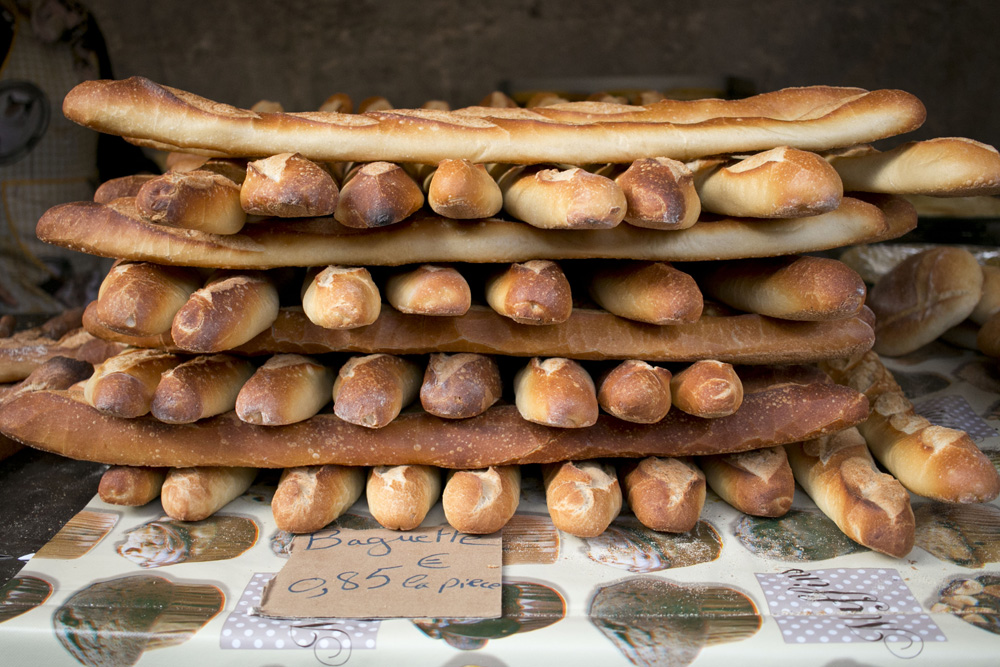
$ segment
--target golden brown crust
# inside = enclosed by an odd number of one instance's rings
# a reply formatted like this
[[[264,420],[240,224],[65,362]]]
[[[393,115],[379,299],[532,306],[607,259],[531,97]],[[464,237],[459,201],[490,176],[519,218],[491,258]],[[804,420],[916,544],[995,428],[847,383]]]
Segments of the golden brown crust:
[[[111,179],[103,183],[95,190],[93,199],[95,203],[105,204],[122,197],[136,197],[144,184],[158,176],[154,174],[134,174]]]
[[[565,322],[571,315],[573,306],[571,289],[568,281],[560,266],[550,260],[531,260],[524,263],[511,264],[507,269],[491,276],[485,284],[486,300],[495,312],[520,324],[531,325],[550,325]]]
[[[386,162],[373,162],[361,165],[346,175],[334,213],[335,220],[348,227],[366,229],[393,225],[403,220],[421,208],[425,199],[422,190],[400,166]]]
[[[682,458],[666,458],[650,457],[625,464],[618,473],[624,485],[628,505],[641,523],[650,529],[663,532],[683,533],[692,530],[698,522],[706,497],[706,482],[704,473],[690,461]]]
[[[619,264],[612,264],[593,273],[589,285],[590,294],[597,304],[617,316],[641,322],[663,325],[697,321],[702,314],[703,304],[702,294],[693,277],[664,262],[628,262]]]
[[[381,295],[368,270],[363,267],[337,266],[327,266],[307,280],[307,285],[302,296],[302,305],[305,316],[315,325],[328,329],[349,329],[366,326],[376,321],[381,311]]]
[[[453,355],[443,354],[430,354],[420,391],[420,402],[425,411],[440,418],[463,419],[481,414],[500,399],[503,390],[499,368],[495,360],[487,355],[461,353]]]
[[[67,357],[97,364],[122,351],[126,347],[123,343],[109,341],[94,336],[82,329],[75,329],[55,339],[44,336],[39,328],[20,331],[9,338],[0,339],[0,382],[6,383],[23,380],[47,361],[59,357]]]
[[[570,461],[546,465],[543,470],[547,506],[554,526],[560,530],[579,537],[595,537],[603,532],[619,513],[622,506],[622,493],[614,467],[594,461]]]
[[[897,237],[916,227],[915,209],[899,197],[875,196],[875,205],[846,197],[838,210],[808,219],[760,220],[724,219],[667,234],[623,224],[609,230],[542,230],[513,221],[490,220],[463,222],[422,214],[389,229],[359,230],[347,228],[325,217],[273,225],[250,225],[237,235],[207,234],[143,222],[125,197],[106,207],[89,201],[51,207],[40,219],[36,230],[40,240],[100,256],[217,268],[268,268],[280,266],[379,265],[456,261],[481,262],[516,262],[538,259],[614,258],[659,261],[695,261],[763,257],[815,251]]]
[[[341,515],[358,500],[364,488],[365,474],[364,468],[330,465],[291,468],[283,471],[271,503],[272,514],[278,529],[294,533],[309,533],[322,529]]]
[[[747,450],[793,442],[840,430],[868,418],[868,400],[850,388],[806,378],[792,381],[785,371],[773,371],[764,386],[755,386],[744,373],[746,394],[741,409],[732,416],[707,421],[672,410],[658,424],[632,424],[601,414],[593,427],[582,429],[555,429],[524,421],[512,405],[496,405],[477,417],[464,420],[445,420],[423,413],[404,413],[380,430],[350,425],[328,412],[289,426],[263,427],[243,423],[233,412],[186,425],[164,424],[150,417],[127,420],[102,415],[87,404],[63,392],[29,392],[9,399],[0,413],[0,431],[37,448],[75,458],[122,465],[250,465],[277,468],[324,464],[365,465],[414,463],[466,469],[500,465],[540,463],[586,458],[701,455]]]
[[[464,276],[452,267],[424,264],[411,270],[392,274],[386,281],[385,290],[386,299],[394,308],[404,313],[437,316],[459,316],[467,312],[471,304],[471,290]]]
[[[739,409],[743,402],[744,390],[740,379],[732,365],[715,360],[700,360],[674,375],[670,381],[671,394],[673,405],[683,412],[702,418],[717,418],[731,415]]]
[[[333,385],[334,414],[347,422],[369,428],[381,428],[396,418],[400,411],[416,399],[421,385],[422,371],[414,362],[394,355],[377,353],[370,355],[350,358],[341,368]]]
[[[537,167],[513,167],[497,180],[503,196],[503,208],[509,215],[532,226],[545,229],[576,230],[606,229],[615,227],[624,219],[627,203],[621,188],[611,179],[575,167],[567,169]]]
[[[686,159],[715,154],[764,150],[787,142],[807,151],[865,143],[914,129],[924,121],[925,109],[916,97],[894,90],[869,91],[821,87],[789,89],[741,100],[662,101],[645,107],[584,102],[530,110],[477,107],[456,111],[407,110],[372,112],[363,115],[308,113],[263,115],[221,104],[138,77],[120,81],[87,81],[77,86],[64,98],[63,111],[70,120],[104,132],[178,146],[186,150],[259,157],[294,151],[314,160],[403,160],[432,164],[447,158],[466,158],[474,162],[542,163],[629,162],[637,158],[663,156]]]
[[[598,400],[600,407],[610,414],[620,419],[638,423],[654,423],[660,421],[667,413],[672,405],[670,385],[671,373],[665,368],[653,366],[644,361],[631,359],[621,363],[600,379],[598,390]]]
[[[517,372],[514,379],[514,392],[517,409],[525,420],[544,425],[563,428],[581,428],[592,426],[597,420],[599,408],[594,383],[587,371],[577,362],[564,358],[548,358],[543,360],[536,357],[531,359],[529,363]]]
[[[247,490],[258,473],[255,468],[237,467],[195,467],[193,468],[173,468],[169,470],[161,489],[161,500],[164,511],[170,518],[181,521],[199,521],[210,516]]]
[[[101,284],[94,316],[105,326],[114,331],[124,334],[140,336],[150,336],[169,332],[175,315],[187,302],[193,292],[202,286],[203,279],[197,270],[183,267],[164,266],[147,262],[120,261],[115,263]]]
[[[626,170],[614,177],[626,198],[627,206],[625,221],[634,226],[651,229],[676,230],[689,228],[697,222],[702,209],[691,172],[682,162],[661,157],[636,159]]]
[[[243,272],[235,273],[223,271],[208,281],[204,287],[193,292],[184,305],[175,314],[171,327],[171,336],[175,344],[185,351],[197,353],[210,353],[228,350],[247,342],[271,326],[279,312],[279,301],[277,287],[269,275],[261,272]]]
[[[189,423],[233,410],[240,389],[253,373],[254,368],[251,362],[230,355],[219,354],[208,356],[199,356],[184,362],[163,373],[154,393],[150,411],[155,418],[164,422],[176,424]]]
[[[339,190],[331,175],[317,164],[297,154],[286,153],[251,162],[247,166],[245,179],[240,190],[240,204],[248,214],[286,218],[332,215],[336,209],[339,197]]]
[[[474,534],[491,534],[501,529],[515,513],[519,503],[521,474],[519,466],[499,466],[478,470],[453,471],[448,476],[441,499],[446,519],[451,526],[460,532]]]
[[[171,171],[148,181],[142,185],[135,199],[138,212],[151,222],[187,229],[222,235],[238,233],[246,221],[246,214],[240,204],[240,187],[231,180],[215,172],[197,170],[185,172]]]
[[[795,481],[784,447],[771,447],[744,452],[700,457],[697,462],[705,474],[708,486],[725,501],[741,512],[755,516],[780,517],[787,513],[792,504],[795,488]]]
[[[437,168],[429,178],[427,189],[427,201],[434,212],[445,217],[457,219],[472,219],[492,217],[500,211],[503,205],[503,195],[498,185],[482,164],[474,164],[467,160],[446,159],[439,162]]]
[[[852,428],[834,435],[786,446],[786,451],[796,480],[821,510],[850,538],[871,549],[899,558],[905,557],[913,547],[915,536],[915,522],[908,493],[898,481],[890,475],[879,472],[871,458],[864,439],[856,429]]]
[[[776,258],[739,260],[732,262],[715,262],[703,267],[704,272],[699,274],[699,284],[706,295],[739,310],[790,320],[811,321],[840,319],[854,315],[860,310],[865,301],[866,287],[861,277],[845,264],[833,259],[811,256],[787,256]]]
[[[376,466],[369,471],[366,492],[369,510],[374,518],[385,528],[393,530],[412,530],[420,525],[441,494],[441,471],[435,467],[423,465],[400,465],[396,466]]]
[[[183,360],[176,355],[153,349],[130,349],[108,359],[96,367],[84,387],[83,394],[85,399],[98,410],[110,415],[125,418],[139,417],[149,412],[155,391],[162,374],[177,366]]]
[[[334,373],[331,369],[310,358],[293,354],[279,354],[271,357],[259,368],[241,388],[236,400],[235,409],[240,419],[248,423],[270,426],[293,423],[310,418],[331,401]]]
[[[102,501],[110,504],[135,507],[144,505],[159,497],[166,474],[166,469],[160,468],[117,466],[113,466],[103,473],[99,484],[98,495]]]

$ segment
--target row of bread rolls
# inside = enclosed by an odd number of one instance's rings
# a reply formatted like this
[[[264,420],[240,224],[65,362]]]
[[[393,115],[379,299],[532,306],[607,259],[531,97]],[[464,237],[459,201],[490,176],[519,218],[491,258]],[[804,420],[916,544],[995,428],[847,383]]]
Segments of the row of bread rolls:
[[[186,357],[157,349],[129,349],[98,364],[82,389],[85,400],[101,412],[115,417],[135,418],[149,413],[165,423],[185,424],[233,410],[243,422],[267,426],[291,424],[313,417],[332,400],[334,413],[347,422],[373,428],[384,427],[416,399],[427,413],[447,419],[463,419],[481,414],[500,399],[504,390],[500,367],[493,356],[469,353],[431,354],[423,366],[415,359],[382,353],[351,357],[337,369],[315,358],[294,354],[276,354],[258,366],[249,359],[223,354]],[[513,378],[513,398],[522,417],[535,423],[570,428],[594,425],[600,408],[618,418],[638,423],[654,423],[662,419],[672,406],[696,417],[714,418],[734,414],[743,401],[743,387],[733,365],[709,359],[695,362],[673,375],[669,369],[633,359],[605,368],[595,379],[581,363],[565,358],[532,359],[527,362],[510,359],[504,363],[519,366]]]
[[[704,158],[687,164],[666,158],[644,158],[627,165],[610,165],[591,172],[578,167],[489,165],[474,164],[466,160],[445,160],[423,171],[383,161],[352,165],[337,182],[330,167],[295,154],[283,154],[247,163],[244,173],[234,160],[209,160],[192,171],[171,170],[161,176],[128,176],[103,184],[94,199],[104,204],[120,197],[134,197],[139,213],[150,222],[223,235],[239,232],[250,216],[288,218],[332,215],[342,226],[372,229],[402,222],[426,203],[436,214],[455,219],[491,218],[503,210],[511,217],[543,229],[606,229],[624,222],[640,227],[669,230],[691,227],[703,211],[720,215],[753,218],[793,218],[818,215],[838,208],[845,191],[946,196],[994,194],[1000,191],[1000,156],[992,147],[959,137],[908,143],[883,153],[864,146],[823,156],[783,146],[746,157]]]

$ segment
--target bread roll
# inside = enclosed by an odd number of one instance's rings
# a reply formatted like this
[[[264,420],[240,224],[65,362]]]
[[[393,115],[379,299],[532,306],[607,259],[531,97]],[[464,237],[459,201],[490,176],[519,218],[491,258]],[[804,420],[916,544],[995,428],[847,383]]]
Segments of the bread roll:
[[[340,516],[358,500],[364,487],[365,473],[364,468],[330,465],[291,468],[283,471],[271,503],[272,514],[278,529],[297,534],[314,532],[323,528]]]
[[[910,491],[939,501],[964,503],[987,502],[1000,495],[1000,474],[964,431],[934,425],[916,412],[891,374],[874,352],[870,352],[857,359],[844,359],[827,362],[821,365],[835,380],[865,394],[870,404],[870,417],[858,427],[873,455]]]
[[[422,407],[430,414],[447,419],[463,419],[482,414],[501,397],[503,389],[498,365],[492,357],[485,355],[461,353],[457,354],[430,354],[419,393]]]
[[[563,169],[532,167],[527,168],[515,167],[503,175],[498,182],[503,198],[504,210],[511,216],[532,226],[544,229],[605,229],[615,227],[624,219],[627,203],[621,188],[612,180],[577,168]]]
[[[534,423],[565,428],[581,428],[591,426],[596,422],[598,414],[598,402],[593,381],[585,369],[575,361],[564,358],[550,358],[543,360],[536,357],[516,373],[514,381],[514,392],[517,409],[523,418]]]
[[[981,297],[969,317],[971,321],[983,326],[996,312],[1000,312],[1000,267],[991,265],[982,265],[983,283]]]
[[[560,530],[579,537],[595,537],[601,534],[619,514],[622,504],[622,494],[614,468],[595,461],[568,461],[544,466],[543,471],[547,507],[554,526]]]
[[[162,422],[177,424],[190,423],[234,409],[240,389],[253,373],[254,368],[251,362],[229,355],[216,355],[195,357],[164,373],[154,393],[151,408],[152,415]]]
[[[153,349],[134,349],[124,351],[95,367],[94,373],[88,380],[84,388],[84,397],[93,406],[100,411],[110,415],[125,418],[135,418],[148,413],[162,374],[177,366],[183,360],[176,355]]]
[[[344,226],[354,228],[371,228],[392,225],[403,220],[421,208],[424,201],[423,191],[400,166],[387,162],[372,162],[360,166],[346,176],[334,214],[335,219]]]
[[[786,451],[796,480],[817,505],[848,537],[873,550],[899,558],[906,556],[913,547],[915,536],[915,522],[908,493],[898,481],[890,475],[879,472],[869,454],[865,441],[856,428],[851,428],[839,433],[802,443],[787,445]]]
[[[790,218],[812,216],[834,210],[840,205],[844,189],[839,176],[826,160],[814,153],[782,146],[735,161],[711,158],[688,164],[694,175],[694,182],[703,210],[723,215],[756,218]]]
[[[442,504],[446,519],[451,526],[460,532],[474,534],[491,534],[501,529],[515,513],[519,503],[521,474],[519,466],[500,466],[477,470],[465,470],[453,471],[449,475],[442,494]]]
[[[806,321],[841,319],[856,314],[864,303],[866,294],[865,282],[855,271],[837,260],[812,256],[789,256],[767,259],[753,259],[707,263],[703,273],[699,273],[699,283],[707,296],[740,310],[783,319]]]
[[[956,247],[946,246],[931,249],[908,258],[879,280],[869,293],[868,304],[876,315],[876,352],[889,356],[898,356],[913,351],[937,338],[940,334],[964,320],[973,312],[982,295],[983,273],[974,256],[966,250]]]
[[[123,261],[115,263],[101,284],[98,296],[95,317],[105,326],[113,331],[136,336],[151,336],[170,331],[174,316],[187,302],[193,292],[202,286],[203,281],[198,271],[190,268],[165,266],[144,262]]]
[[[673,230],[685,229],[695,224],[701,214],[701,203],[694,185],[692,173],[682,162],[661,157],[636,159],[626,170],[613,178],[622,190],[627,202],[625,221],[634,226],[652,229]]]
[[[450,267],[428,264],[424,264],[410,270],[392,274],[387,280],[385,288],[386,299],[391,305],[402,313],[438,316],[458,316],[466,313],[471,305],[471,291],[468,283],[461,273]]]
[[[186,352],[207,353],[229,350],[245,343],[272,325],[278,315],[279,301],[277,287],[268,274],[260,272],[220,272],[202,288],[192,293],[188,300],[175,315],[171,327],[171,335],[175,344]]]
[[[422,371],[416,364],[401,357],[385,354],[373,354],[349,359],[341,368],[333,386],[334,413],[347,422],[369,428],[381,428],[396,418],[400,411],[416,399],[421,385]]]
[[[93,200],[98,203],[105,204],[122,197],[136,197],[143,186],[152,179],[159,177],[155,174],[133,174],[111,179],[101,184],[94,192]]]
[[[795,488],[795,481],[784,447],[770,447],[745,452],[699,457],[698,463],[706,478],[709,487],[725,501],[739,511],[753,516],[780,517],[787,513],[792,504]]]
[[[498,185],[482,164],[476,164],[464,159],[446,159],[438,163],[437,168],[430,177],[427,193],[427,201],[434,212],[447,218],[462,219],[472,219],[492,217],[501,211],[503,203],[503,195]]]
[[[257,472],[256,468],[230,467],[197,467],[193,468],[174,468],[169,470],[163,483],[161,491],[161,500],[164,511],[170,518],[181,521],[199,521],[210,516],[244,493],[255,479]]]
[[[597,394],[600,407],[617,418],[636,423],[655,423],[664,418],[671,407],[670,371],[665,368],[653,366],[644,361],[632,359],[625,361],[618,365],[600,380]]]
[[[363,267],[327,266],[309,279],[302,298],[303,311],[310,322],[326,329],[350,329],[369,325],[377,319],[381,311],[381,295],[368,270]]]
[[[285,153],[248,163],[246,177],[240,190],[240,202],[244,211],[249,214],[287,218],[332,215],[336,209],[339,196],[338,188],[331,175],[317,164],[297,154]]]
[[[744,393],[742,384],[732,365],[714,360],[702,360],[696,362],[673,376],[670,381],[670,386],[673,405],[687,414],[704,418],[718,418],[734,414],[742,405]]]
[[[696,321],[701,317],[703,305],[702,294],[694,279],[689,275],[664,262],[628,262],[615,264],[595,271],[589,283],[589,292],[596,303],[615,315],[637,321],[662,325]]]
[[[705,475],[689,460],[677,458],[664,458],[650,457],[624,464],[620,473],[628,505],[641,523],[652,530],[664,532],[683,533],[692,530],[698,522],[705,501],[706,491]]]
[[[559,265],[549,260],[531,260],[524,263],[514,263],[504,271],[491,276],[486,282],[486,300],[495,312],[511,319],[520,324],[547,325],[565,322],[571,315],[573,308],[571,288],[567,279]]]
[[[420,525],[441,494],[441,472],[436,467],[420,465],[401,465],[397,466],[376,466],[370,470],[366,487],[366,495],[370,513],[383,527],[392,530],[412,530]]]
[[[168,172],[145,183],[136,196],[136,204],[142,215],[152,222],[205,232],[225,235],[237,233],[246,222],[246,214],[240,204],[240,188],[231,180],[213,172],[197,170],[186,172]]]
[[[240,419],[248,423],[269,426],[287,424],[305,420],[319,412],[331,399],[334,375],[331,369],[310,358],[294,354],[279,354],[271,357],[250,377],[240,390],[236,400],[235,409]]]
[[[98,495],[103,502],[115,505],[136,507],[145,505],[160,496],[161,489],[165,480],[167,470],[163,468],[112,466],[103,473],[99,484]]]
[[[994,147],[966,138],[944,137],[921,141],[907,142],[883,152],[864,146],[833,152],[826,157],[841,176],[845,189],[857,191],[940,196],[950,197],[1000,194],[1000,155]]]

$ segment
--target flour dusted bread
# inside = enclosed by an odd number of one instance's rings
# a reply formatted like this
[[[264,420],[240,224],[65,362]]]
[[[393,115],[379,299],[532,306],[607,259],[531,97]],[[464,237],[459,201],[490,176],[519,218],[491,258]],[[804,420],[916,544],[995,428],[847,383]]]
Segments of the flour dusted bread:
[[[94,315],[104,326],[119,333],[140,336],[158,335],[170,331],[175,315],[187,302],[193,292],[203,286],[203,279],[198,271],[190,268],[166,266],[145,262],[122,261],[114,264],[100,286]]]
[[[587,372],[578,362],[565,358],[532,358],[529,363],[518,371],[514,380],[515,403],[522,418],[535,423],[565,428],[582,428],[591,426],[596,422],[598,414],[598,402],[594,382]]]
[[[319,165],[297,154],[285,153],[248,163],[246,170],[246,177],[240,190],[240,202],[243,210],[250,214],[283,218],[333,215],[337,206],[339,195],[338,187],[330,173]]]
[[[436,416],[451,419],[464,419],[481,414],[500,399],[503,389],[498,364],[491,356],[467,353],[451,354],[430,354],[420,389],[420,402],[425,411]]]
[[[621,188],[612,180],[576,167],[564,170],[553,168],[530,167],[526,168],[514,167],[500,177],[498,183],[503,195],[504,210],[513,217],[535,227],[546,229],[604,229],[614,227],[623,220],[626,212],[627,202]]]
[[[182,362],[182,357],[155,349],[132,349],[118,354],[95,367],[94,373],[84,385],[84,397],[95,408],[109,415],[125,418],[139,417],[149,412],[155,392],[162,374],[172,369]]]
[[[441,498],[446,519],[451,526],[460,532],[474,534],[491,534],[501,529],[515,513],[519,503],[521,474],[519,466],[500,466],[477,470],[450,471]]]
[[[244,422],[268,426],[294,423],[312,417],[331,401],[334,374],[333,370],[311,358],[293,354],[279,354],[271,357],[261,366],[254,373],[241,388],[237,397],[235,407],[237,414]]]
[[[240,390],[253,373],[254,367],[250,361],[225,354],[197,356],[163,373],[154,393],[150,411],[160,421],[178,424],[189,423],[233,410]]]
[[[361,495],[365,482],[364,468],[330,465],[289,468],[283,471],[271,503],[272,512],[278,529],[294,533],[309,533],[322,529],[345,512]]]
[[[136,195],[136,205],[140,213],[152,222],[183,228],[224,235],[238,232],[246,222],[246,214],[240,204],[240,187],[231,180],[214,172],[197,170],[184,172],[170,171],[143,184]]]
[[[636,461],[630,461],[621,466],[619,475],[623,483],[628,505],[642,524],[652,530],[663,532],[683,533],[692,530],[697,523],[705,501],[706,491],[705,475],[691,460],[680,458],[665,458],[650,457]]]
[[[572,461],[544,466],[543,471],[547,507],[553,523],[558,529],[578,537],[595,537],[603,532],[620,512],[622,505],[622,493],[614,467],[595,461]]]
[[[703,457],[698,458],[698,465],[704,473],[709,487],[724,500],[739,511],[753,516],[776,517],[784,516],[790,508],[794,497],[795,480],[783,447],[770,447],[751,451]]]
[[[199,521],[210,516],[246,491],[255,479],[257,472],[255,468],[237,467],[196,467],[194,468],[174,468],[168,472],[162,486],[160,495],[164,511],[170,518],[181,521]]]
[[[441,471],[435,467],[422,465],[400,465],[396,466],[376,466],[369,471],[366,487],[366,494],[369,510],[374,518],[385,528],[393,530],[410,530],[418,527],[439,498],[441,493]]]
[[[261,272],[228,272],[222,271],[209,280],[204,287],[192,293],[185,304],[175,313],[170,330],[174,343],[183,350],[198,353],[224,352],[247,342],[270,326],[278,316],[279,300],[276,284],[268,274]]]
[[[311,272],[302,295],[303,312],[310,322],[326,329],[351,329],[372,324],[378,317],[381,311],[381,295],[368,270],[363,267],[341,266],[328,266],[316,272]]]
[[[654,366],[642,360],[631,359],[620,363],[599,379],[598,386],[598,401],[601,408],[610,414],[624,420],[639,423],[654,423],[662,420],[672,406],[670,382],[672,375],[666,368]]]

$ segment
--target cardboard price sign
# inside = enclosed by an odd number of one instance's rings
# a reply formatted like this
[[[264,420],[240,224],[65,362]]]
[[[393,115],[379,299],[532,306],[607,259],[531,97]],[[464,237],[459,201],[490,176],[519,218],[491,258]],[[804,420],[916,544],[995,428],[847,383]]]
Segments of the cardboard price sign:
[[[264,616],[300,618],[498,618],[501,614],[501,533],[485,536],[463,534],[446,525],[403,532],[375,529],[334,528],[294,538],[289,561],[267,586],[263,594],[259,613]]]

